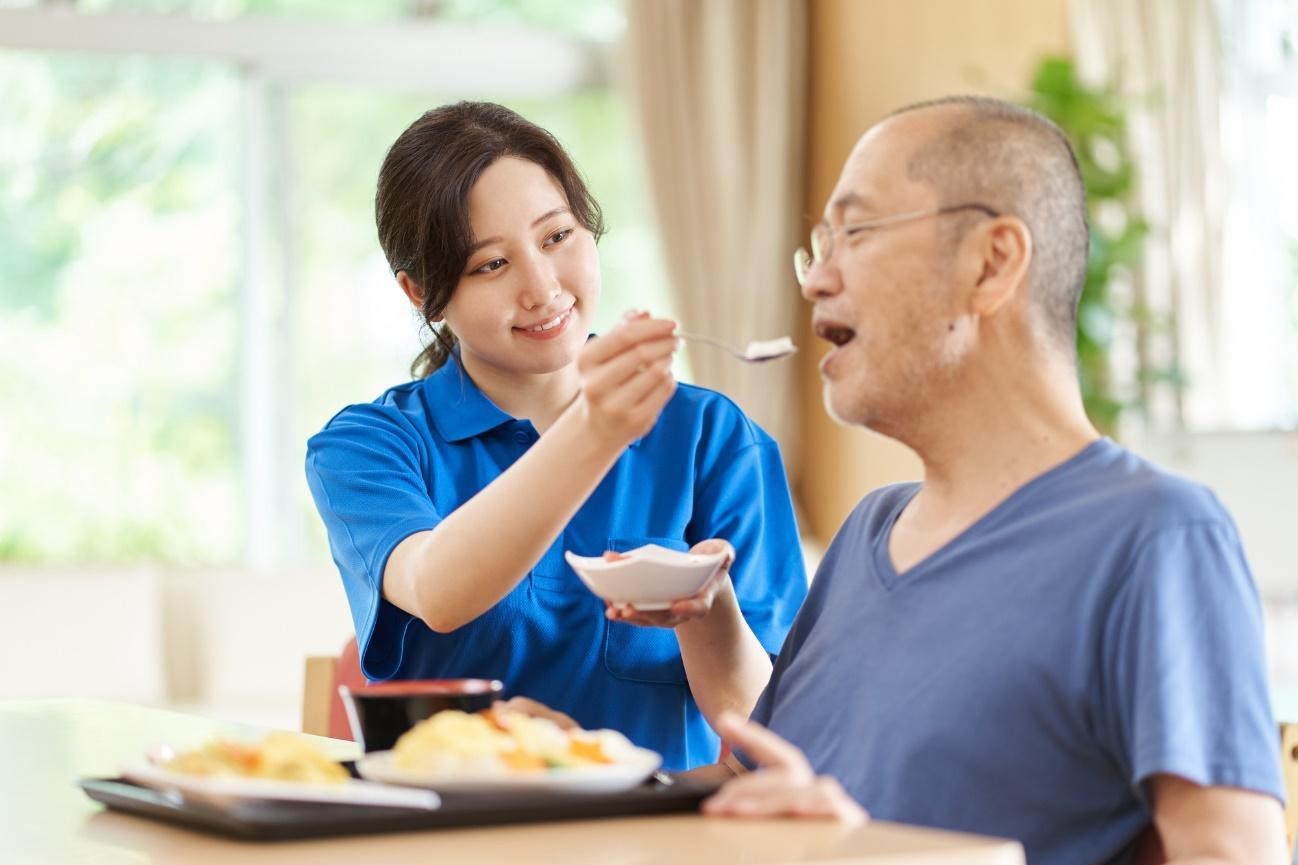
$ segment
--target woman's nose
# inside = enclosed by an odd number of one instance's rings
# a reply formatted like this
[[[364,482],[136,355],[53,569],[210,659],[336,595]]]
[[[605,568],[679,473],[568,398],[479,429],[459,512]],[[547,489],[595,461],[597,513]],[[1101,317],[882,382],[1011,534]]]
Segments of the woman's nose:
[[[561,284],[558,276],[549,262],[541,258],[531,258],[522,275],[523,279],[520,291],[520,302],[525,309],[542,308],[561,293]]]

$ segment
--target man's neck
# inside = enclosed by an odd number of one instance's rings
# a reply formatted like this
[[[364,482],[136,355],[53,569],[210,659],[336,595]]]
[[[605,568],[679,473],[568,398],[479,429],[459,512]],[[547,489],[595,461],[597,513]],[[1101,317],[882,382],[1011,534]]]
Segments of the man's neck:
[[[924,484],[898,520],[889,546],[899,572],[909,569],[979,520],[1026,483],[1073,457],[1100,436],[1085,416],[1072,367],[1066,363],[1047,362],[988,375],[967,377],[942,398],[930,401],[931,408],[898,436],[920,456],[924,466]]]

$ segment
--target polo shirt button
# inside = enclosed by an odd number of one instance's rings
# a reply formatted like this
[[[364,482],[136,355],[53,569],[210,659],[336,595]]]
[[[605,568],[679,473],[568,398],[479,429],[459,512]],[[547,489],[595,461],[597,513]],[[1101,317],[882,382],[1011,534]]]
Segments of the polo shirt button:
[[[516,442],[520,444],[524,444],[529,443],[530,437],[526,431],[522,430],[517,430],[513,433],[513,437]]]

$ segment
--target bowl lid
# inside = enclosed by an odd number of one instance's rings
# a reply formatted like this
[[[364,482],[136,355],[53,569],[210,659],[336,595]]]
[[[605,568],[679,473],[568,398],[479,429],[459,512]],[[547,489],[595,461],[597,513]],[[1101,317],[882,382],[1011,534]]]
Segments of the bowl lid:
[[[428,680],[393,680],[350,689],[355,696],[381,696],[472,695],[503,692],[503,685],[499,680],[476,679],[433,679]]]

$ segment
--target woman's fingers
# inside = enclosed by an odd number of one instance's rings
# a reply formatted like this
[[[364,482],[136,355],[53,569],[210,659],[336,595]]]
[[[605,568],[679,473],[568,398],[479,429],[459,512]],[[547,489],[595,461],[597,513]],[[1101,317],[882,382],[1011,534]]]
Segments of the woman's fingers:
[[[726,541],[719,539],[710,539],[694,545],[689,552],[699,554],[727,553],[723,564],[694,595],[674,600],[668,610],[656,611],[637,610],[632,604],[613,603],[607,605],[606,616],[610,619],[648,627],[675,627],[685,622],[701,618],[710,613],[718,595],[729,578],[728,568],[734,557],[733,547]]]
[[[721,571],[728,571],[735,560],[735,551],[733,547],[728,541],[718,538],[710,538],[696,544],[689,550],[693,554],[707,555],[725,551],[726,555],[721,566]]]
[[[624,319],[612,328],[584,345],[578,358],[579,368],[592,369],[602,366],[640,344],[648,342],[665,342],[674,350],[676,341],[674,335],[676,323],[670,320],[643,317],[632,319]]]
[[[723,567],[717,569],[699,590],[694,595],[674,601],[673,608],[677,605],[702,605],[705,612],[710,609],[717,594],[730,578],[728,570]]]
[[[632,604],[607,604],[606,609],[606,617],[611,620],[644,627],[673,627],[681,622],[672,611],[666,610],[645,611],[636,609]]]
[[[651,427],[677,387],[670,368],[676,348],[675,322],[635,314],[625,318],[599,338],[589,341],[578,356],[577,365],[581,381],[582,401],[597,434],[621,441],[644,435]]]
[[[517,696],[506,700],[498,701],[493,708],[498,711],[514,712],[534,717],[544,718],[552,721],[564,729],[575,729],[579,726],[571,717],[530,698]]]
[[[668,357],[653,361],[638,369],[616,387],[612,388],[601,394],[588,392],[588,398],[593,401],[598,400],[597,404],[601,410],[610,415],[633,412],[643,405],[652,405],[658,392],[664,383],[669,383],[674,387],[675,381],[672,371],[672,359]]]
[[[597,363],[591,362],[585,358],[585,351],[579,362],[583,389],[589,398],[596,399],[615,393],[622,387],[636,380],[638,376],[653,366],[665,365],[669,367],[674,355],[674,340],[669,337],[665,339],[656,338],[638,342],[627,347],[615,355]]]

